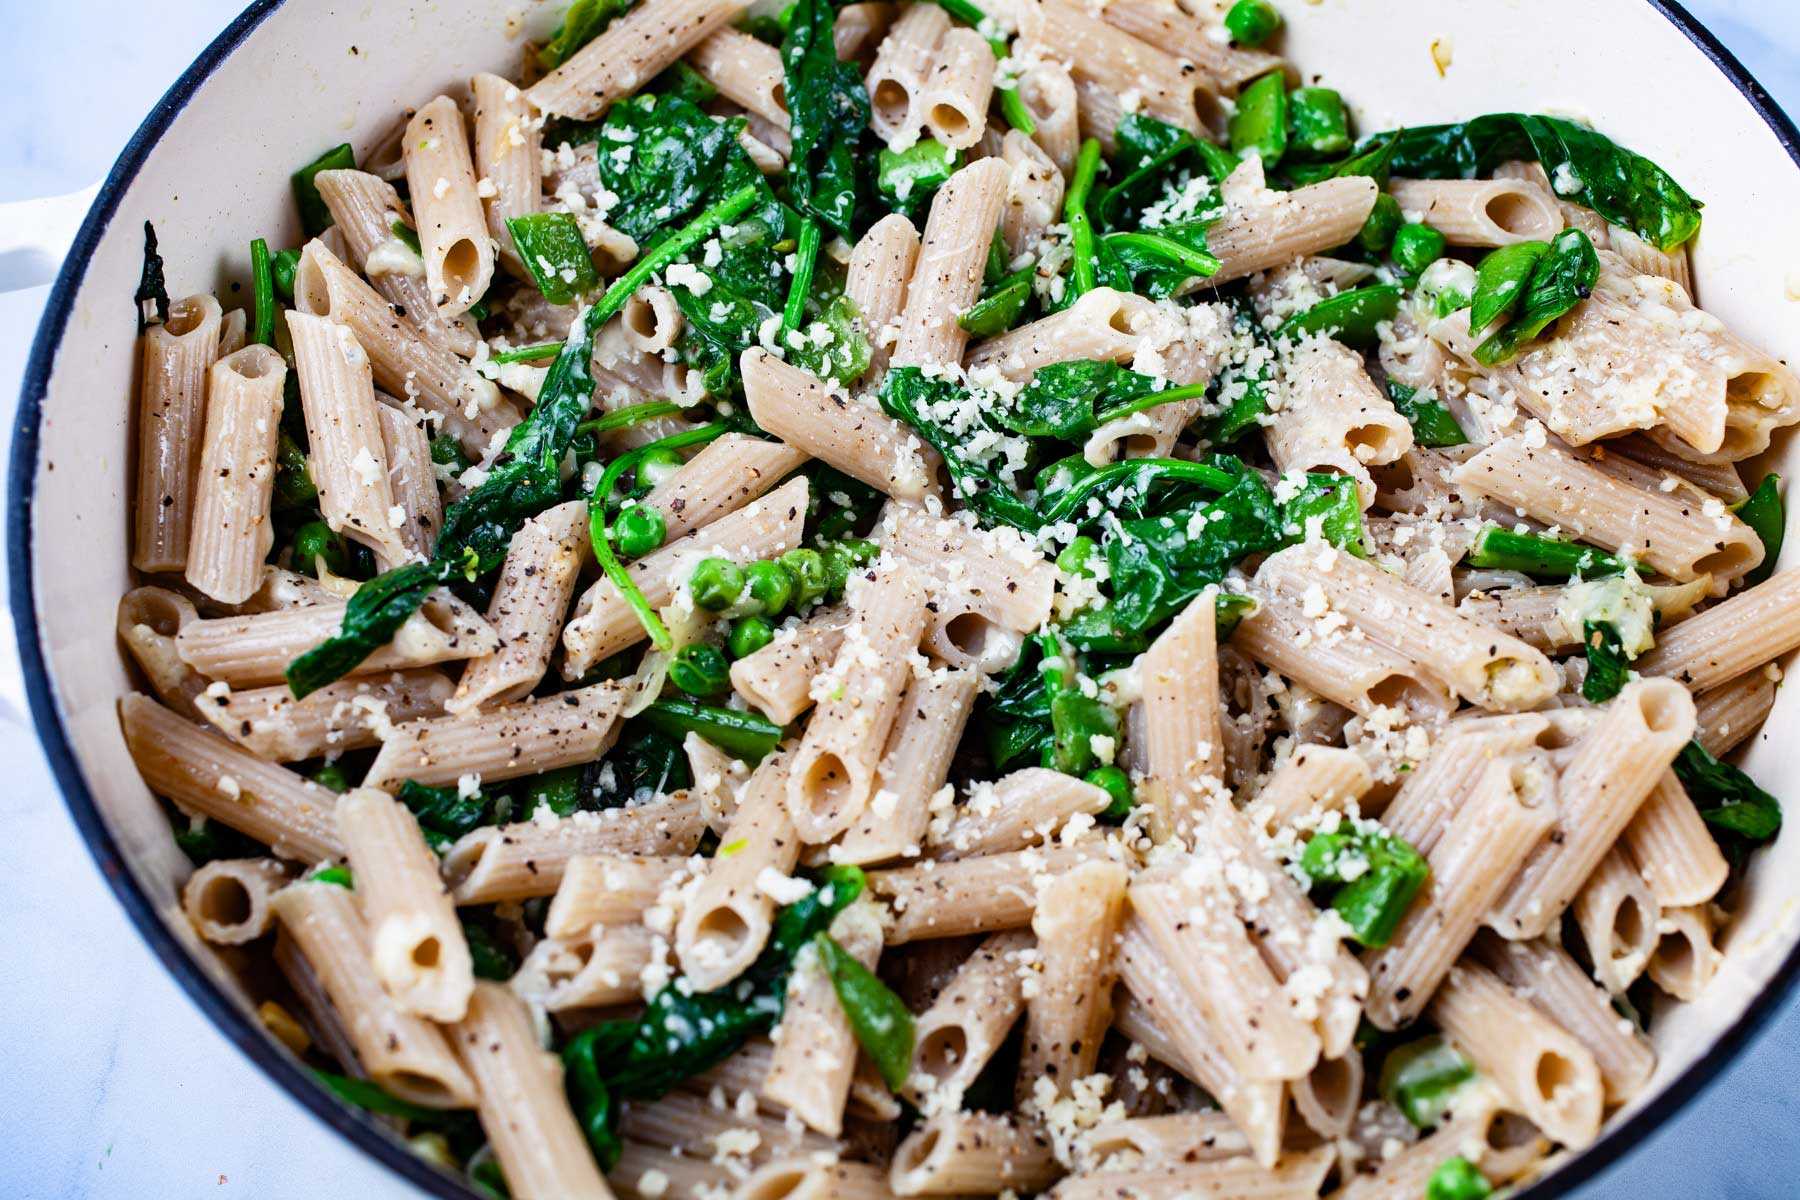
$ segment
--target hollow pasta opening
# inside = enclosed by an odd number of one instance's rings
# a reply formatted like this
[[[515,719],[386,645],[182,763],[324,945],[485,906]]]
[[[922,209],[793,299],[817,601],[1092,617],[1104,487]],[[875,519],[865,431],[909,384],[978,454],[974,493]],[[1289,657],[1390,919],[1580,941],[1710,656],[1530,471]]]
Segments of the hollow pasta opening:
[[[481,256],[474,240],[465,238],[457,241],[450,246],[443,259],[443,276],[445,287],[454,301],[465,289],[474,292],[481,270]]]
[[[1490,198],[1484,207],[1485,216],[1507,234],[1523,238],[1535,238],[1553,232],[1552,225],[1560,225],[1560,219],[1553,217],[1538,199],[1530,194],[1510,190],[1498,193]]]
[[[970,122],[968,116],[955,106],[940,103],[931,107],[930,122],[941,135],[954,138],[965,135],[970,130]]]
[[[1755,560],[1760,546],[1753,546],[1745,542],[1729,543],[1715,551],[1699,558],[1692,567],[1695,575],[1706,574],[1732,576],[1750,568],[1751,563]]]
[[[905,119],[906,111],[910,106],[911,97],[906,87],[898,81],[890,78],[883,78],[875,85],[871,96],[872,106],[876,115],[886,123],[898,124]]]
[[[745,1200],[784,1200],[798,1193],[808,1181],[810,1172],[801,1168],[789,1168],[771,1172],[756,1180],[754,1185],[740,1192]]]
[[[848,803],[853,789],[852,780],[847,764],[837,755],[825,752],[813,759],[801,780],[802,790],[808,809],[816,815],[825,816],[841,811]]]
[[[1554,1102],[1560,1094],[1575,1086],[1579,1076],[1578,1070],[1573,1062],[1563,1055],[1554,1051],[1544,1051],[1538,1057],[1534,1072],[1534,1086],[1541,1098],[1547,1102]]]
[[[221,873],[208,880],[200,899],[200,912],[204,919],[219,925],[234,926],[247,923],[252,916],[253,904],[249,891],[239,879]]]
[[[410,957],[413,965],[428,970],[436,968],[440,964],[442,947],[438,937],[428,936],[415,944]]]
[[[951,1025],[934,1029],[921,1040],[917,1052],[918,1069],[922,1073],[941,1080],[967,1059],[968,1041],[966,1032],[961,1026]]]

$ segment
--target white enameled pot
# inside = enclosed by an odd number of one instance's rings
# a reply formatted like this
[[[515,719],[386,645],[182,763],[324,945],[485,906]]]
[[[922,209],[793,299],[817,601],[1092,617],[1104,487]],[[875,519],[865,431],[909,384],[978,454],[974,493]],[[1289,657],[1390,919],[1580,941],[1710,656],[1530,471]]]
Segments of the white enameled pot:
[[[245,994],[180,919],[175,891],[181,859],[121,740],[114,705],[131,684],[113,634],[116,600],[129,585],[127,545],[135,306],[144,221],[155,222],[174,295],[232,287],[254,236],[282,245],[299,241],[287,180],[293,168],[341,140],[367,152],[390,134],[403,107],[443,91],[462,94],[475,71],[515,71],[524,37],[555,21],[560,3],[454,0],[336,4],[321,0],[258,0],[213,43],[150,114],[101,189],[59,276],[31,354],[15,433],[8,510],[13,608],[33,716],[76,823],[141,933],[225,1036],[319,1117],[430,1193],[461,1198],[473,1193],[415,1157],[381,1125],[334,1102],[258,1024]],[[1678,6],[1658,0],[1280,0],[1289,24],[1285,51],[1306,78],[1341,89],[1365,131],[1517,109],[1579,115],[1660,164],[1707,204],[1692,263],[1700,302],[1752,341],[1789,360],[1800,352],[1800,134],[1735,60]],[[1611,1122],[1601,1141],[1521,1193],[1534,1199],[1559,1194],[1614,1160],[1701,1088],[1778,1002],[1800,965],[1800,833],[1789,832],[1754,859],[1721,974],[1698,1002],[1661,1011],[1653,1027],[1661,1063],[1652,1086]],[[1800,700],[1785,689],[1745,765],[1790,804],[1800,796],[1784,786],[1800,764]],[[1793,440],[1783,440],[1767,464],[1793,478]]]

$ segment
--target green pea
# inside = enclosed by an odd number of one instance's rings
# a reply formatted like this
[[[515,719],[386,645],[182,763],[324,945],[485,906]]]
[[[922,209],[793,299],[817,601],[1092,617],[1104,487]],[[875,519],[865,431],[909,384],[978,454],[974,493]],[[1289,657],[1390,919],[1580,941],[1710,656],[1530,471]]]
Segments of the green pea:
[[[799,608],[823,596],[826,590],[826,571],[823,557],[814,549],[798,548],[783,553],[776,561],[787,572],[793,584],[793,605]]]
[[[639,558],[661,547],[666,535],[665,521],[660,511],[646,505],[633,505],[622,510],[614,521],[613,534],[618,550],[627,558]]]
[[[1392,246],[1391,255],[1396,265],[1409,275],[1418,275],[1445,253],[1446,239],[1442,233],[1422,223],[1407,223],[1396,232]]]
[[[277,471],[273,495],[275,508],[282,510],[309,507],[315,504],[319,493],[310,475],[308,456],[284,428],[278,433]]]
[[[677,450],[665,447],[648,451],[636,467],[636,480],[640,487],[647,486],[653,488],[660,485],[682,468],[686,461]]]
[[[1278,12],[1263,0],[1238,0],[1227,13],[1225,20],[1226,29],[1235,44],[1242,47],[1259,47],[1269,40],[1281,27],[1282,20]]]
[[[835,601],[843,595],[850,575],[859,567],[873,561],[879,552],[874,543],[856,539],[848,539],[831,544],[823,553],[825,568],[827,597]]]
[[[700,698],[712,697],[725,690],[729,681],[729,666],[724,654],[716,647],[708,643],[696,643],[681,647],[669,669],[669,679],[678,689]]]
[[[727,559],[710,557],[701,561],[695,569],[689,583],[690,591],[696,604],[710,611],[719,612],[728,609],[739,600],[745,589],[744,570]]]
[[[1130,815],[1133,807],[1132,788],[1129,777],[1123,769],[1114,765],[1103,765],[1093,769],[1084,776],[1084,781],[1102,789],[1111,797],[1111,801],[1101,815],[1110,819],[1122,820]]]
[[[773,640],[774,630],[770,622],[760,617],[748,616],[734,621],[730,629],[727,646],[730,656],[734,659],[744,658],[767,646]]]
[[[1391,194],[1381,193],[1358,235],[1358,242],[1365,249],[1374,253],[1384,252],[1392,244],[1397,232],[1405,222],[1399,203]]]
[[[1098,547],[1094,539],[1083,534],[1075,538],[1056,558],[1055,565],[1066,574],[1092,577],[1095,573],[1091,561]]]
[[[346,792],[352,786],[348,775],[339,763],[326,763],[310,774],[312,781],[321,785],[336,793]]]
[[[335,574],[346,574],[349,569],[349,557],[343,540],[322,520],[305,523],[295,532],[293,542],[293,568],[306,575],[317,575],[317,560],[323,557],[326,569]]]
[[[771,617],[778,616],[788,605],[793,598],[794,583],[787,571],[774,561],[761,561],[750,564],[745,570],[749,595],[759,608],[762,614]]]
[[[1467,1159],[1459,1155],[1445,1159],[1434,1171],[1427,1182],[1426,1200],[1485,1200],[1492,1195],[1492,1186],[1483,1173]]]

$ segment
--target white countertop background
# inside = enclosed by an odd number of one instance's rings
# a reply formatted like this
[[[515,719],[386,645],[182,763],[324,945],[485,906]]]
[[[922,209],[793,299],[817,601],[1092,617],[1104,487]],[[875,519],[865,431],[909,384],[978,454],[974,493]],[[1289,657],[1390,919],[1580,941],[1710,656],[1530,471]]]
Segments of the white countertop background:
[[[416,1195],[291,1101],[223,1040],[151,957],[104,885],[66,812],[28,726],[10,628],[0,633],[0,855],[0,1199],[93,1198],[405,1199]],[[0,74],[10,83],[0,113],[0,202],[76,191],[100,179],[152,103],[241,6],[239,0],[184,0],[157,6],[116,0],[0,0]],[[1800,998],[1787,1004],[1726,1073],[1642,1148],[1578,1194],[1579,1200],[1772,1200],[1800,1195]],[[1690,0],[1689,5],[1791,112],[1800,113],[1800,5],[1793,0]],[[0,295],[0,429],[10,431],[25,354],[48,288]]]

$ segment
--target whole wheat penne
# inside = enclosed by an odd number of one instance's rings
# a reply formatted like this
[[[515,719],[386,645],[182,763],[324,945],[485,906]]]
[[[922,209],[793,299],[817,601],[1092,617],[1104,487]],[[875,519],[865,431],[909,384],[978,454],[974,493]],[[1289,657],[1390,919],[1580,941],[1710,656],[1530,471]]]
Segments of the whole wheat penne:
[[[1049,1137],[1033,1125],[1012,1116],[977,1113],[945,1113],[927,1120],[896,1148],[889,1181],[895,1196],[949,1196],[1010,1190],[1026,1193],[1040,1191],[1064,1172],[1054,1157]]]
[[[702,1197],[716,1195],[738,1184],[744,1168],[733,1160],[692,1155],[630,1139],[622,1139],[623,1149],[608,1182],[623,1200],[698,1200]]]
[[[788,364],[761,349],[752,348],[741,357],[746,399],[756,422],[795,449],[827,463],[861,481],[899,498],[918,499],[936,490],[937,454],[905,425],[864,401],[839,395],[813,375]]]
[[[722,28],[711,34],[688,53],[686,61],[726,98],[778,127],[787,128],[790,120],[786,105],[784,72],[779,49],[734,28]]]
[[[432,786],[455,783],[468,774],[493,782],[600,759],[616,740],[626,690],[615,680],[579,689],[516,702],[475,715],[426,718],[400,725],[386,738],[362,785],[395,792],[406,779]]]
[[[667,956],[667,943],[640,924],[594,925],[571,939],[547,937],[536,943],[508,984],[518,995],[550,1012],[627,1003],[643,999],[646,971],[654,964],[661,967]]]
[[[1492,762],[1512,762],[1523,754],[1528,760],[1519,768],[1540,774],[1542,783],[1533,783],[1534,793],[1555,787],[1555,768],[1551,760],[1534,752],[1556,748],[1550,719],[1541,712],[1494,717],[1463,718],[1447,724],[1420,770],[1412,773],[1380,815],[1386,830],[1428,856],[1446,830],[1460,799],[1474,788]],[[1523,783],[1523,773],[1514,777]]]
[[[1366,794],[1374,782],[1365,758],[1347,749],[1313,744],[1299,747],[1288,761],[1274,771],[1245,812],[1267,832],[1291,828],[1329,812],[1341,812]]]
[[[987,124],[987,115],[994,88],[995,57],[984,36],[970,27],[956,27],[945,32],[938,45],[931,71],[925,79],[919,101],[924,125],[936,142],[954,149],[965,149],[980,141]]]
[[[1485,967],[1467,962],[1452,969],[1431,1005],[1430,1014],[1446,1036],[1468,1055],[1478,1071],[1495,1082],[1509,1101],[1550,1137],[1569,1146],[1584,1146],[1597,1134],[1603,1109],[1604,1087],[1596,1060],[1577,1038],[1519,996]]]
[[[1374,204],[1378,191],[1373,180],[1358,177],[1325,180],[1287,192],[1269,192],[1263,185],[1260,160],[1243,163],[1221,189],[1227,210],[1208,230],[1208,248],[1222,264],[1207,282],[1215,286],[1345,244],[1360,230]]]
[[[1087,85],[1118,98],[1135,92],[1142,112],[1194,133],[1203,131],[1202,108],[1210,110],[1215,102],[1198,72],[1186,68],[1173,52],[1136,38],[1076,5],[1059,0],[1037,0],[1020,6],[1019,25],[1022,36],[1053,49],[1066,62],[1077,85]]]
[[[818,1132],[833,1138],[843,1133],[845,1108],[860,1050],[831,977],[815,948],[809,944],[797,954],[789,977],[781,1021],[775,1033],[774,1050],[761,1093]],[[881,923],[874,904],[859,899],[834,918],[828,932],[847,954],[872,971],[876,967],[883,945]]]
[[[835,862],[877,863],[920,852],[932,818],[932,806],[942,795],[950,764],[973,708],[980,680],[968,671],[936,670],[909,682],[880,760],[869,805],[831,850]]]
[[[655,1101],[628,1106],[619,1126],[625,1137],[703,1157],[727,1156],[738,1160],[738,1167],[750,1167],[784,1156],[810,1152],[819,1153],[837,1150],[837,1143],[802,1126],[792,1126],[779,1117],[756,1112],[742,1113],[692,1092],[676,1090]],[[754,1140],[742,1136],[744,1130],[754,1135]]]
[[[731,1200],[889,1200],[893,1195],[886,1172],[871,1164],[858,1162],[821,1162],[810,1158],[800,1157],[765,1164],[742,1181],[731,1193]]]
[[[650,491],[641,503],[658,511],[664,518],[665,542],[672,541],[760,498],[805,462],[808,455],[797,447],[730,432],[707,444],[681,468]]]
[[[217,352],[220,359],[226,358],[244,348],[247,328],[247,318],[242,308],[225,311],[221,319],[219,343]]]
[[[141,337],[136,486],[132,563],[140,571],[182,571],[187,563],[195,487],[206,415],[209,371],[217,358],[222,316],[218,301],[207,294],[182,298],[169,306],[167,322],[150,326]]]
[[[1072,172],[1080,140],[1078,92],[1068,69],[1062,62],[1021,40],[1015,47],[1014,57],[1026,59],[1018,74],[1016,90],[1034,123],[1033,139],[1064,177]]]
[[[898,319],[905,306],[906,291],[919,251],[919,233],[911,221],[903,214],[891,213],[874,224],[854,245],[846,271],[845,293],[856,307],[859,327],[870,343],[871,357],[867,379],[878,380],[883,373],[898,335]]]
[[[811,682],[835,660],[851,615],[846,606],[815,609],[805,620],[778,633],[769,645],[733,663],[730,672],[732,687],[771,719],[785,726],[812,705]]]
[[[1145,719],[1142,768],[1149,781],[1152,837],[1160,841],[1189,838],[1205,806],[1221,792],[1223,763],[1214,596],[1209,590],[1190,602],[1148,649],[1140,665]]]
[[[509,272],[528,279],[505,220],[537,212],[542,199],[542,122],[535,117],[523,91],[510,81],[489,73],[476,73],[471,82],[474,111],[472,150],[477,191],[497,253]]]
[[[916,1018],[913,1063],[904,1094],[916,1105],[927,1105],[929,1096],[961,1097],[1000,1048],[1023,1010],[1022,952],[1033,946],[1033,936],[1023,929],[992,934],[981,943],[938,993],[932,1005]]]
[[[1700,995],[1718,972],[1723,956],[1715,944],[1716,920],[1708,904],[1663,910],[1658,925],[1659,940],[1646,968],[1646,973],[1659,988],[1677,1000],[1692,1001]]]
[[[1355,478],[1364,508],[1374,501],[1376,490],[1368,467],[1397,461],[1413,444],[1412,426],[1370,380],[1358,355],[1334,339],[1314,339],[1295,348],[1282,362],[1283,401],[1266,433],[1270,455],[1280,471],[1325,471]]]
[[[1620,835],[1694,730],[1694,708],[1688,693],[1671,681],[1648,679],[1631,684],[1606,706],[1597,722],[1573,749],[1558,783],[1558,818],[1555,832],[1524,863],[1488,922],[1503,936],[1516,940],[1541,935],[1557,918]]]
[[[1571,906],[1593,965],[1594,977],[1612,994],[1622,994],[1642,973],[1656,944],[1656,928],[1661,906],[1623,845],[1608,852],[1594,869]]]
[[[1456,1155],[1467,1159],[1492,1181],[1507,1182],[1542,1160],[1550,1142],[1532,1127],[1517,1144],[1511,1142],[1506,1101],[1490,1083],[1462,1090],[1436,1130],[1390,1157],[1364,1158],[1341,1188],[1333,1194],[1334,1200],[1385,1200],[1389,1197],[1421,1195],[1445,1159]]]
[[[974,530],[956,520],[932,514],[920,506],[894,502],[886,506],[879,526],[883,547],[908,560],[921,573],[932,600],[941,606],[953,596],[958,610],[973,618],[982,618],[1019,633],[1033,632],[1050,617],[1057,579],[1056,568],[1032,546],[1009,529]]]
[[[425,668],[340,680],[296,700],[286,684],[237,690],[221,690],[198,697],[194,710],[226,736],[258,756],[277,762],[294,762],[373,746],[397,723],[441,715],[456,686],[441,671]]]
[[[526,91],[527,97],[540,113],[577,120],[589,120],[604,111],[613,101],[637,89],[719,29],[734,22],[744,9],[736,0],[651,0],[609,24],[600,35]]]
[[[431,1021],[405,1013],[385,991],[370,966],[371,938],[354,892],[332,883],[296,882],[280,890],[272,901],[275,913],[329,999],[331,1009],[354,1048],[359,1065],[382,1088],[404,1101],[435,1108],[465,1108],[476,1104],[480,1093],[480,1075],[464,1070],[444,1032]]]
[[[917,572],[902,560],[884,555],[867,575],[853,576],[846,595],[853,614],[831,670],[814,681],[813,692],[820,697],[798,746],[787,785],[787,806],[795,828],[808,842],[824,842],[848,829],[866,807],[874,792],[875,772],[900,706],[910,669],[909,659],[924,629],[926,595]]]
[[[576,857],[604,854],[687,856],[694,851],[706,827],[698,800],[681,792],[667,798],[630,807],[578,813],[552,821],[533,820],[478,829],[458,840],[443,855],[443,871],[459,906],[551,895],[557,891],[569,862]]]
[[[340,631],[347,603],[339,601],[237,616],[187,622],[175,637],[175,647],[184,662],[207,677],[234,685],[282,682],[292,660]],[[434,593],[383,648],[376,650],[350,671],[354,676],[465,659],[493,652],[498,640],[491,627],[462,601],[446,591]]]
[[[264,561],[274,541],[270,514],[285,365],[274,349],[258,345],[219,359],[209,370],[205,422],[193,500],[193,521],[185,575],[191,584],[209,596],[224,603],[242,603],[261,586]]]
[[[1547,241],[1563,228],[1563,219],[1551,192],[1533,183],[1517,179],[1463,180],[1424,180],[1395,178],[1390,180],[1388,189],[1408,216],[1438,229],[1452,245],[1490,247],[1531,240]]]
[[[1666,251],[1646,242],[1630,229],[1617,225],[1609,227],[1607,240],[1608,248],[1619,257],[1630,271],[1636,274],[1657,276],[1676,283],[1690,296],[1694,294],[1687,245],[1683,244]]]
[[[1215,1111],[1182,1111],[1153,1116],[1119,1118],[1102,1122],[1080,1138],[1081,1161],[1092,1163],[1094,1171],[1123,1171],[1188,1162],[1212,1161],[1250,1154],[1249,1141],[1226,1113]]]
[[[871,103],[871,128],[890,145],[912,136],[923,120],[923,91],[938,52],[939,45],[951,24],[948,14],[934,5],[913,5],[896,20],[884,36],[865,79]]]
[[[671,601],[701,559],[716,554],[742,563],[775,557],[799,544],[806,516],[809,487],[806,478],[797,478],[752,503],[725,516],[634,562],[627,568],[652,609],[661,609]],[[564,678],[577,679],[605,656],[630,646],[647,636],[633,608],[616,586],[602,578],[578,599],[574,616],[563,629]]]
[[[578,937],[596,925],[625,926],[642,921],[645,911],[655,904],[664,889],[690,869],[680,859],[618,853],[580,855],[570,860],[545,916],[544,927],[547,937],[570,939]]]
[[[486,293],[493,274],[495,249],[477,189],[475,171],[464,117],[453,99],[441,95],[420,108],[408,123],[403,144],[404,160],[431,301],[446,317],[464,312]]]
[[[1762,725],[1772,708],[1776,690],[1774,672],[1766,670],[1741,675],[1695,696],[1697,720],[1696,738],[1714,757],[1721,757],[1754,734]]]
[[[871,871],[867,876],[870,892],[888,901],[894,918],[887,937],[890,944],[1016,929],[1028,925],[1036,905],[1038,880],[1051,877],[1097,854],[1082,846],[1056,846],[983,856],[959,861]]]
[[[193,813],[200,813],[268,845],[277,855],[307,864],[341,857],[342,846],[333,817],[336,798],[329,790],[293,772],[256,757],[209,730],[187,721],[146,696],[127,695],[118,706],[126,744],[149,790]]]
[[[1032,917],[1032,931],[1036,937],[1038,974],[1026,1004],[1025,1037],[1015,1095],[1020,1104],[1047,1108],[1051,1098],[1070,1093],[1076,1081],[1093,1074],[1101,1042],[1112,1018],[1112,995],[1117,976],[1113,946],[1125,911],[1128,874],[1119,863],[1097,861],[1083,864],[1040,889],[1038,906]]]
[[[890,362],[896,366],[922,366],[960,363],[969,338],[958,322],[959,315],[978,300],[988,251],[999,223],[1011,172],[1004,160],[984,158],[955,173],[934,195],[916,265],[908,285],[905,307],[899,319],[899,334]]]
[[[1101,286],[1085,293],[1062,312],[1049,315],[976,345],[967,355],[970,372],[989,366],[1012,379],[1027,379],[1041,366],[1072,359],[1127,361],[1148,345],[1166,342],[1171,331],[1164,327],[1166,317],[1148,299]]]
[[[1016,130],[1008,132],[1002,140],[1001,157],[1013,168],[1001,217],[1001,231],[1009,254],[1015,260],[1026,254],[1035,255],[1046,237],[1048,228],[1059,219],[1064,191],[1064,177],[1051,157],[1038,143]]]
[[[291,867],[273,858],[253,859],[217,859],[196,869],[182,888],[182,909],[195,930],[209,942],[222,945],[241,945],[261,937],[273,927],[274,915],[271,904],[274,894],[291,880]]]
[[[1317,1195],[1333,1164],[1336,1153],[1327,1145],[1304,1151],[1290,1151],[1268,1168],[1246,1156],[1093,1175],[1078,1175],[1065,1180],[1045,1194],[1055,1200],[1173,1200],[1195,1196],[1227,1196],[1249,1200],[1304,1200]]]
[[[1620,842],[1658,906],[1672,908],[1696,905],[1711,899],[1725,883],[1730,867],[1684,787],[1671,771],[1663,774],[1628,826]]]
[[[194,701],[208,688],[209,682],[181,658],[175,642],[183,627],[200,619],[193,602],[173,591],[156,587],[138,587],[126,593],[120,600],[116,622],[116,633],[163,703],[186,716],[194,712]]]
[[[1800,645],[1800,572],[1780,570],[1764,582],[1747,589],[1658,634],[1657,644],[1632,665],[1641,675],[1673,678],[1696,692],[1708,691],[1744,675]]]
[[[1343,1137],[1351,1128],[1360,1106],[1364,1083],[1364,1071],[1361,1053],[1353,1046],[1349,1046],[1340,1057],[1322,1057],[1308,1076],[1291,1082],[1290,1089],[1296,1112],[1311,1130],[1323,1137]]]
[[[1207,10],[1189,8],[1173,0],[1115,0],[1100,11],[1106,21],[1150,44],[1167,47],[1185,62],[1191,63],[1204,78],[1207,86],[1220,95],[1234,96],[1242,85],[1283,65],[1279,56],[1266,51],[1247,48],[1217,36],[1217,24],[1207,20]]]
[[[1435,674],[1421,669],[1421,665],[1354,629],[1339,629],[1304,615],[1304,597],[1269,593],[1259,595],[1257,610],[1241,619],[1230,644],[1246,655],[1346,708],[1365,714],[1384,707],[1396,707],[1424,721],[1447,714],[1455,705],[1448,686]]]

